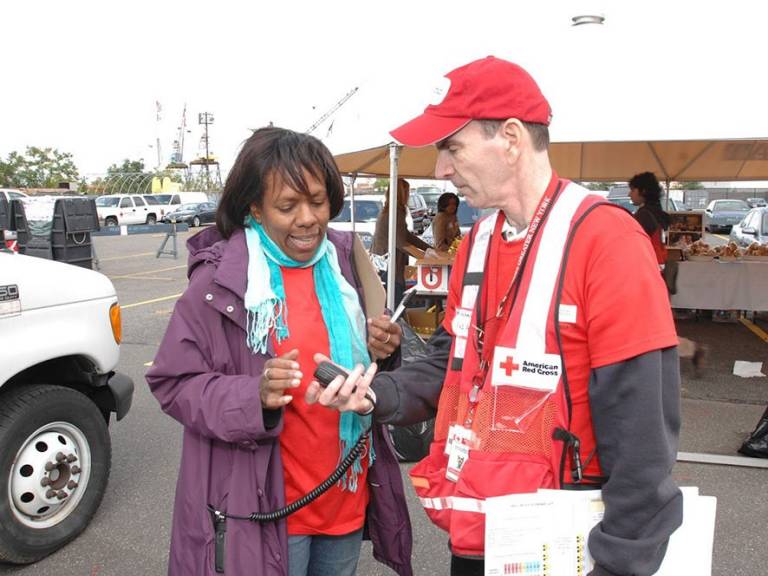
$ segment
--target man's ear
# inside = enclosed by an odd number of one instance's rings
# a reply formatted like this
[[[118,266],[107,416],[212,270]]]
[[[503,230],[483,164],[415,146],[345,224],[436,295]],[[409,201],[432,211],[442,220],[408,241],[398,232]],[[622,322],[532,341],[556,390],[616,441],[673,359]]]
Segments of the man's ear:
[[[515,161],[519,155],[520,151],[525,135],[525,129],[520,120],[514,118],[510,118],[503,123],[500,129],[500,134],[505,141],[506,151],[510,160]]]

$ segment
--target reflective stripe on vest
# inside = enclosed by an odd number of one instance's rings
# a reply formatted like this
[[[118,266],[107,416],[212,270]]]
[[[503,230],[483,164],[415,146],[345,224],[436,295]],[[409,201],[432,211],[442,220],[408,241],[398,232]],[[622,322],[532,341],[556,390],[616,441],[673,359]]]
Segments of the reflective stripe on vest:
[[[581,203],[590,194],[587,190],[577,185],[570,183],[557,199],[543,228],[541,241],[533,262],[546,262],[545,266],[534,266],[532,275],[525,299],[523,310],[517,334],[516,349],[539,354],[546,353],[546,329],[549,310],[554,297],[555,288],[564,255],[564,246],[568,236],[564,231],[570,229],[570,223]],[[559,315],[558,309],[555,314]]]
[[[460,308],[471,313],[474,309],[482,280],[486,257],[491,238],[498,216],[497,210],[480,221],[477,227],[463,280]],[[454,351],[450,369],[461,370],[466,347],[469,325],[468,318],[457,315],[454,319],[452,327],[455,336]]]
[[[446,510],[450,509],[465,512],[473,512],[485,514],[485,500],[463,497],[449,496],[441,498],[419,498],[423,508],[437,510]]]

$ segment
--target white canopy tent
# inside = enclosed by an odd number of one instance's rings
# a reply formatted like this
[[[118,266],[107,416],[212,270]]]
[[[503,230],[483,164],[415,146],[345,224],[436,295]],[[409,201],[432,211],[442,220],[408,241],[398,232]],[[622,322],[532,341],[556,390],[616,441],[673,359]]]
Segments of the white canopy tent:
[[[625,181],[641,171],[652,171],[663,181],[739,181],[768,180],[768,138],[748,139],[611,141],[593,142],[558,142],[550,144],[550,159],[559,176],[577,181]],[[386,177],[391,175],[390,151],[392,143],[376,147],[337,155],[335,159],[342,173]],[[437,151],[434,147],[416,148],[400,147],[397,175],[408,178],[434,178],[434,169]]]
[[[719,181],[768,180],[768,138],[745,139],[599,142],[564,142],[550,144],[550,156],[553,167],[561,177],[577,181],[626,181],[635,174],[650,170],[669,185],[670,181]],[[398,176],[414,178],[433,178],[437,151],[435,147],[411,148],[392,143],[376,147],[338,155],[334,158],[343,174],[390,177],[390,182],[396,182]],[[390,186],[389,231],[395,230],[396,212],[396,186]],[[389,234],[388,254],[394,254],[396,242],[394,234]],[[394,309],[394,291],[387,290],[387,307]],[[394,286],[394,267],[390,266],[388,272],[388,286]]]

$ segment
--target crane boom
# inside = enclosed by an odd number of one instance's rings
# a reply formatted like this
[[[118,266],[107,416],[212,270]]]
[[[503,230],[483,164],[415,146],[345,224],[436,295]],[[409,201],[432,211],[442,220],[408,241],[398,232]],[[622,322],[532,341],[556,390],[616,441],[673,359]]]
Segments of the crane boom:
[[[310,134],[327,119],[343,105],[358,91],[359,87],[355,87],[347,93],[338,101],[326,112],[319,118],[306,130],[306,134]]]

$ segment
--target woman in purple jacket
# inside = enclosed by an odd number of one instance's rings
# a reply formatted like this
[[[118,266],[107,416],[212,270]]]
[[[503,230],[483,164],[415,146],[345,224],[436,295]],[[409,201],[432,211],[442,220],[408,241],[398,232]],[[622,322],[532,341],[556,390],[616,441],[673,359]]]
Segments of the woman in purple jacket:
[[[206,229],[189,240],[189,285],[176,307],[147,379],[163,410],[184,425],[183,449],[175,500],[169,567],[170,575],[354,575],[364,534],[372,540],[375,557],[402,575],[411,575],[411,531],[399,468],[382,427],[374,426],[366,450],[325,494],[286,519],[258,522],[230,517],[275,511],[298,498],[326,478],[370,425],[369,415],[343,414],[305,403],[304,394],[314,371],[313,355],[320,351],[338,364],[362,373],[375,359],[389,356],[399,344],[400,330],[383,331],[384,319],[365,320],[361,286],[355,271],[352,234],[328,230],[328,221],[342,209],[344,186],[331,154],[319,139],[273,127],[257,130],[245,143],[227,180],[218,211],[216,228]]]

